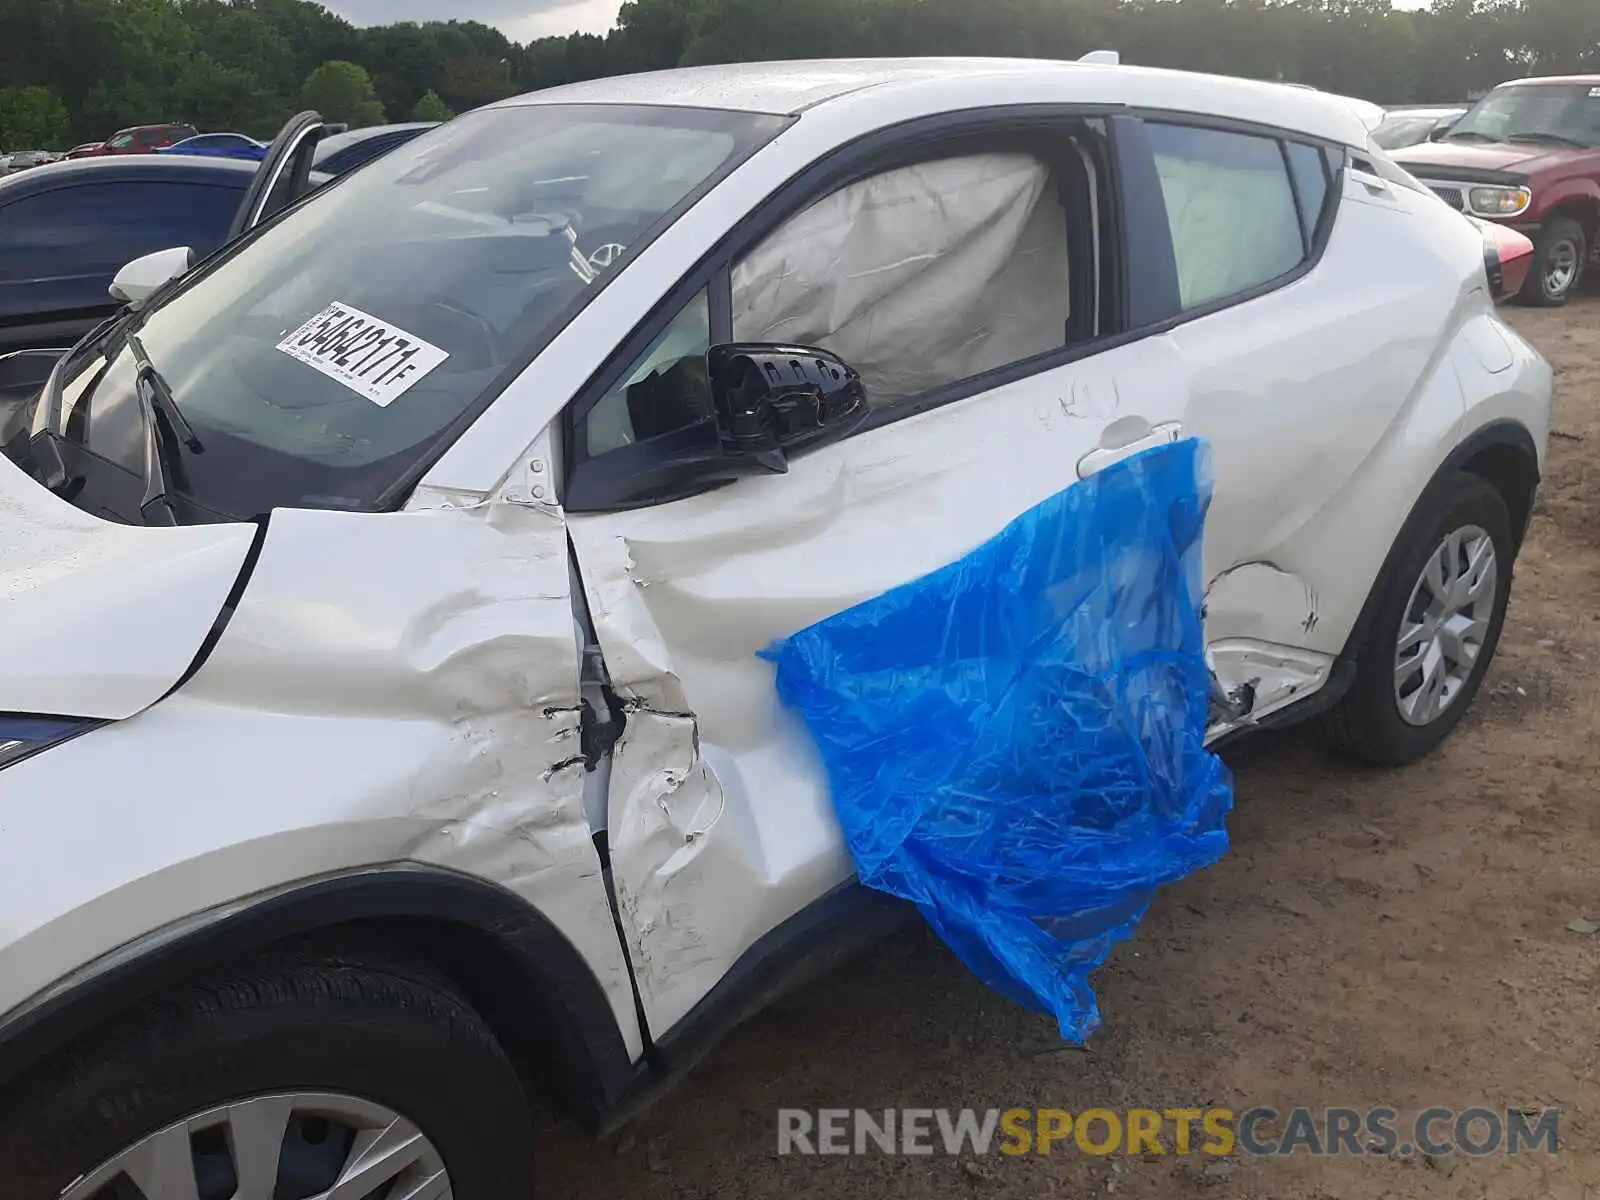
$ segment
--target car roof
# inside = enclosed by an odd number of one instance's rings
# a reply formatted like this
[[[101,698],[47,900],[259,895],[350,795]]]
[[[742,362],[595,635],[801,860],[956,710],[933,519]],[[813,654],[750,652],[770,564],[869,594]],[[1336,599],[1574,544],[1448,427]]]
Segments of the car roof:
[[[695,67],[587,80],[503,100],[489,107],[553,104],[625,104],[691,107],[794,116],[889,88],[945,93],[951,83],[1034,79],[1042,85],[1041,102],[1145,105],[1250,119],[1249,113],[1276,126],[1334,140],[1364,144],[1366,132],[1382,118],[1379,106],[1301,86],[1154,68],[1070,61],[967,57],[963,58],[838,59],[752,63]],[[973,93],[973,102],[982,103],[982,92]]]
[[[171,181],[229,186],[242,190],[248,186],[261,165],[255,162],[213,157],[151,154],[68,160],[44,165],[0,178],[0,199],[13,198],[23,193],[47,190],[57,186],[89,182]],[[311,181],[320,184],[330,179],[324,172],[312,171]]]
[[[37,190],[59,184],[95,181],[122,182],[137,180],[177,180],[187,182],[213,182],[226,186],[247,187],[258,166],[256,163],[218,158],[148,155],[124,156],[70,160],[49,164],[0,180],[0,193],[9,194],[25,182]]]
[[[1600,86],[1600,74],[1582,74],[1558,76],[1532,77],[1509,80],[1497,85],[1494,90],[1505,88],[1553,85],[1575,85]]]

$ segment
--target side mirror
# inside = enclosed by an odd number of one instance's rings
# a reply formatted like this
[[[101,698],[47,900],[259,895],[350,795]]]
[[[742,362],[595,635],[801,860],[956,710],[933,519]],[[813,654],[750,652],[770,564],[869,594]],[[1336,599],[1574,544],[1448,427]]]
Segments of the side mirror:
[[[861,376],[834,354],[812,347],[751,343],[713,346],[706,355],[682,359],[628,387],[627,400],[635,441],[579,465],[569,480],[566,503],[573,512],[619,509],[681,497],[742,477],[786,472],[788,454],[850,435],[870,414]]]
[[[868,416],[867,394],[859,374],[835,355],[817,348],[756,343],[713,346],[707,354],[708,375],[723,451],[735,457],[751,459],[765,469],[778,473],[787,470],[786,455],[825,440],[834,440],[856,429]]]
[[[136,303],[142,301],[166,283],[186,273],[193,264],[193,251],[188,247],[176,247],[147,254],[125,265],[116,275],[109,289],[112,298],[125,303]]]
[[[1445,118],[1433,126],[1428,133],[1426,141],[1433,142],[1442,141],[1450,131],[1454,124],[1456,119],[1452,118]]]

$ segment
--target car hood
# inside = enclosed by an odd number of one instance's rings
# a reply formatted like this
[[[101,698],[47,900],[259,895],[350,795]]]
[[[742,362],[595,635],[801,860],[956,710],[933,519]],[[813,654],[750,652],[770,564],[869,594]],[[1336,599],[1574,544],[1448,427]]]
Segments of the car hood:
[[[1459,142],[1422,143],[1395,151],[1391,154],[1395,161],[1415,174],[1437,175],[1448,168],[1464,168],[1482,170],[1514,170],[1530,174],[1555,167],[1577,158],[1600,157],[1590,150],[1522,144]]]
[[[130,717],[162,698],[187,672],[217,619],[249,555],[257,529],[251,524],[231,524],[166,528],[125,526],[93,517],[47,491],[7,459],[0,457],[0,712],[110,719]]]

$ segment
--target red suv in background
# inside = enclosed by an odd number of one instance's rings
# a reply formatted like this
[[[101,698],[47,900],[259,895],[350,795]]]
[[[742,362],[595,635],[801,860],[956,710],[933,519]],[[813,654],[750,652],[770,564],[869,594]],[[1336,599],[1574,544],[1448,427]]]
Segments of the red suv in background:
[[[1390,152],[1397,163],[1459,210],[1519,230],[1535,242],[1535,260],[1519,295],[1521,302],[1545,307],[1565,304],[1600,245],[1600,75],[1518,79],[1496,87],[1452,125],[1425,143]]]
[[[177,142],[197,135],[198,131],[191,125],[170,123],[133,127],[121,130],[103,143],[75,148],[68,156],[74,158],[122,154],[153,153]]]

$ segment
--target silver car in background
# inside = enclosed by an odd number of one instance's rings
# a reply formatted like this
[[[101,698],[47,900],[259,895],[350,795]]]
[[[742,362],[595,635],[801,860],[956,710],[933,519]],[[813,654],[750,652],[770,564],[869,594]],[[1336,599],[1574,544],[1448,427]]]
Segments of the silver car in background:
[[[1466,105],[1448,106],[1404,107],[1389,108],[1382,123],[1373,131],[1372,138],[1376,145],[1385,150],[1393,150],[1433,140],[1451,127],[1468,110]]]

